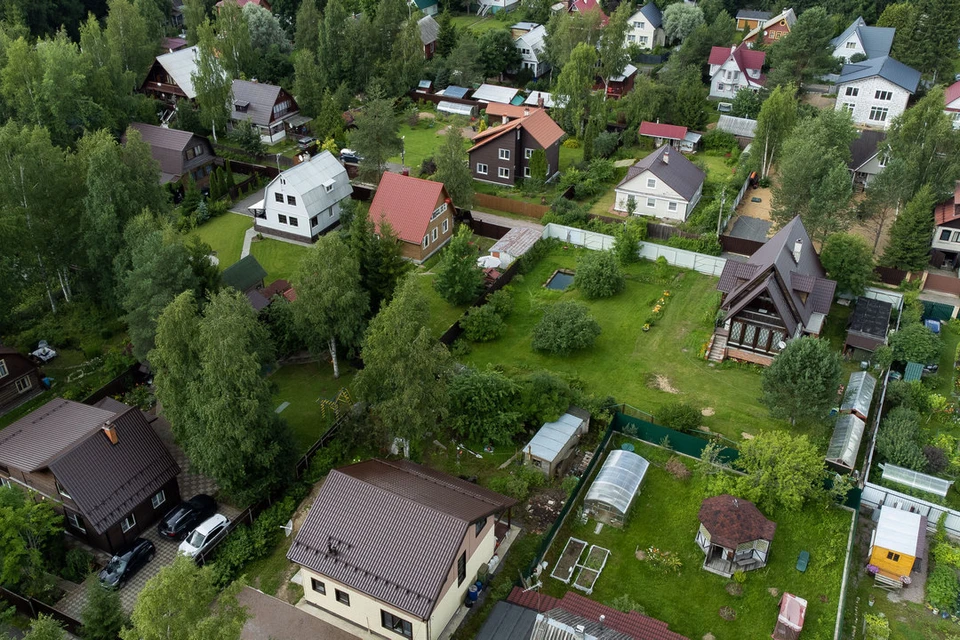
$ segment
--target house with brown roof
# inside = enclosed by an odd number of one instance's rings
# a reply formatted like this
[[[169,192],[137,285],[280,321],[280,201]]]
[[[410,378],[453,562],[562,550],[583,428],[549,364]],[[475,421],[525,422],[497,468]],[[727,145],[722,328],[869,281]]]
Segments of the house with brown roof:
[[[671,150],[670,144],[665,144],[629,168],[625,177],[615,188],[615,199],[613,208],[615,212],[629,213],[632,206],[634,215],[654,216],[659,218],[681,222],[686,220],[701,198],[706,174],[682,154]]]
[[[299,108],[293,96],[277,85],[241,80],[232,80],[232,111],[230,119],[232,123],[239,123],[246,120],[256,126],[260,134],[261,141],[265,144],[272,144],[286,137],[288,127],[299,126],[305,118],[298,118]]]
[[[31,359],[12,348],[0,346],[0,417],[43,391],[38,367]]]
[[[209,185],[209,177],[215,168],[217,156],[208,140],[191,132],[134,122],[129,127],[139,132],[143,141],[150,145],[152,157],[160,164],[160,184],[186,184],[189,177],[193,178],[199,188]]]
[[[795,12],[792,8],[787,8],[780,13],[761,22],[751,29],[743,39],[743,43],[747,44],[752,47],[759,42],[766,44],[771,44],[788,35],[797,19]]]
[[[405,460],[393,461],[374,459],[330,471],[286,557],[300,566],[307,611],[318,610],[336,616],[378,636],[433,640],[439,637],[461,605],[481,566],[487,565],[495,555],[498,544],[509,531],[509,523],[499,520],[517,501],[460,479]]]
[[[747,571],[760,568],[767,564],[771,545],[777,525],[766,518],[753,503],[727,494],[704,499],[699,512],[700,525],[696,538],[697,544],[706,555],[702,569],[730,578],[735,571]]]
[[[387,221],[401,244],[401,254],[419,265],[450,241],[453,233],[454,205],[443,183],[426,180],[395,173],[388,172],[383,174],[370,207],[369,215],[378,234],[382,223]]]
[[[0,432],[0,484],[20,487],[49,502],[65,516],[67,532],[98,548],[112,554],[125,547],[180,501],[177,477],[180,469],[140,410],[114,402],[91,406],[63,399],[54,399]]]
[[[555,175],[559,169],[559,145],[564,132],[543,109],[530,109],[529,114],[477,133],[473,138],[473,146],[468,150],[470,166],[474,179],[495,184],[513,186],[519,179],[531,177],[529,163],[535,150],[545,150],[547,165],[546,180]]]
[[[935,224],[935,230],[932,241],[932,263],[937,266],[943,266],[946,262],[948,267],[957,264],[960,256],[960,179],[955,184],[955,190],[951,198],[936,205],[934,210]]]
[[[722,326],[716,329],[708,354],[710,360],[718,362],[727,357],[768,366],[789,341],[804,335],[819,336],[834,296],[836,282],[828,279],[810,238],[798,215],[770,239],[745,262],[728,259],[724,266],[717,287],[723,294],[720,308],[725,318]]]

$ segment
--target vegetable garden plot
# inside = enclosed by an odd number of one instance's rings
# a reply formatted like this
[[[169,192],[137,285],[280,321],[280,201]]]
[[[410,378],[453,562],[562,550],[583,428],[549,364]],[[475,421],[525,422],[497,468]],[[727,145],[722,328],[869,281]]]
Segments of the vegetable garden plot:
[[[574,569],[579,566],[579,561],[582,554],[587,545],[585,541],[571,537],[566,544],[558,560],[556,565],[550,575],[554,578],[568,584],[573,576]]]
[[[583,591],[589,595],[593,592],[593,588],[603,569],[610,554],[608,549],[592,544],[584,562],[578,565],[580,567],[580,571],[573,585],[577,589]]]

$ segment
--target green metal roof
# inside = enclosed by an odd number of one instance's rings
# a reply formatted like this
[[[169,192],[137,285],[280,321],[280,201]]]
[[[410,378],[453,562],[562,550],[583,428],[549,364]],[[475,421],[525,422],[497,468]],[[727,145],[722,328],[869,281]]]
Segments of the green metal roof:
[[[922,376],[923,365],[915,362],[909,362],[906,366],[904,377],[905,382],[906,381],[920,380]]]
[[[245,292],[263,280],[266,276],[266,272],[253,255],[248,255],[224,270],[221,277],[223,284],[234,288],[241,292]]]
[[[438,4],[437,0],[414,0],[415,5],[416,3],[417,8],[422,10],[429,7],[434,6]]]

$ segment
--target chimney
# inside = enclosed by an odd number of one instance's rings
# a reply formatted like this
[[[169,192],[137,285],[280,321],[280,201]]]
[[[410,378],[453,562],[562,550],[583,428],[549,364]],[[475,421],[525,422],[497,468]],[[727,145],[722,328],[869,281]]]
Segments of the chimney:
[[[735,53],[737,47],[735,46],[737,45],[731,45],[731,50],[730,48],[731,54]]]
[[[537,104],[538,108],[543,109],[544,107],[544,101],[543,94],[544,93],[540,92],[538,93]]]
[[[526,117],[530,115],[530,111],[529,108],[525,107],[523,113],[524,117]]]
[[[662,162],[665,164],[669,164],[670,156],[670,149],[668,145],[662,156]]]
[[[801,239],[797,239],[793,247],[792,255],[795,262],[799,264],[799,261],[802,249],[802,243]]]
[[[112,445],[118,444],[118,435],[115,427],[110,421],[106,421],[102,427],[103,432]]]

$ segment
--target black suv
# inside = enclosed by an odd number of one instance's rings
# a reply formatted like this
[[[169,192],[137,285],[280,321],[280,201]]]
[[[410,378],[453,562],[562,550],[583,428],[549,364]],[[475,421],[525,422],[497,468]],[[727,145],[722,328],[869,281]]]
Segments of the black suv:
[[[113,557],[104,569],[98,575],[100,585],[105,588],[111,589],[120,587],[144,565],[152,560],[155,555],[155,547],[151,541],[138,537],[127,550]]]
[[[178,541],[182,540],[199,524],[211,516],[216,510],[216,502],[211,496],[200,494],[188,500],[183,502],[164,516],[158,525],[158,532],[161,537]]]

